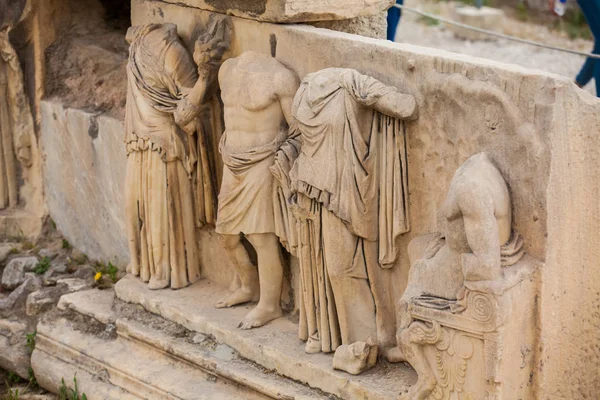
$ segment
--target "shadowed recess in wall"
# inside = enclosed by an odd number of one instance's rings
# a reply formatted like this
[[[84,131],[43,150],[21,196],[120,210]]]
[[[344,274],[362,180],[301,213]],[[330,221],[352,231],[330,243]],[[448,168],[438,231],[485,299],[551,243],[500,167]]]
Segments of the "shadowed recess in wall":
[[[265,13],[266,9],[267,0],[208,0],[205,2],[219,11],[223,12],[229,10],[236,10],[244,12],[252,13],[260,15]]]
[[[22,14],[28,0],[0,0],[0,29],[3,29],[8,26],[14,26],[19,20]]]

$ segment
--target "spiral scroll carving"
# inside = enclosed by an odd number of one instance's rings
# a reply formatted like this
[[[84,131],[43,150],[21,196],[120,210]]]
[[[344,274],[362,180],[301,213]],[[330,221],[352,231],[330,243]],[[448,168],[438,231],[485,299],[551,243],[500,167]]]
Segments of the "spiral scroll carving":
[[[479,322],[486,323],[492,321],[495,316],[495,307],[489,297],[482,293],[474,292],[469,292],[468,296],[466,314],[470,317],[474,319]]]

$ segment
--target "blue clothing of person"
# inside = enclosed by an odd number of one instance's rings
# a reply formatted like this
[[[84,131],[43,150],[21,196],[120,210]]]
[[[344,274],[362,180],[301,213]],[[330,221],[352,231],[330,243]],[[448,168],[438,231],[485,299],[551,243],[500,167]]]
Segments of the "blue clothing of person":
[[[594,37],[594,47],[592,53],[600,55],[600,0],[577,0],[586,19]],[[576,78],[576,82],[581,86],[583,86],[590,82],[593,77],[595,81],[597,97],[600,97],[600,59],[588,58],[585,62],[580,72]]]
[[[388,11],[387,20],[388,25],[387,32],[387,39],[395,42],[395,38],[398,25],[400,21],[401,15],[401,9],[395,7],[391,7]],[[396,0],[396,3],[402,5],[404,0]]]

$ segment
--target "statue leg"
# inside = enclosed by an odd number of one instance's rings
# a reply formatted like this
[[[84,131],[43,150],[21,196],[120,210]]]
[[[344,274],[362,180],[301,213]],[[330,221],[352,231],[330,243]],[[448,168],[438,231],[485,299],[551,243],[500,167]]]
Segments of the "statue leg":
[[[364,240],[365,257],[368,274],[368,279],[375,304],[376,314],[377,337],[375,338],[379,346],[380,351],[393,347],[395,347],[396,341],[395,335],[396,331],[396,317],[392,287],[392,269],[387,269],[381,268],[378,259],[378,243]]]
[[[125,193],[125,198],[126,204],[125,209],[127,230],[128,244],[130,257],[130,261],[127,267],[127,271],[135,276],[140,276],[140,229],[139,204],[140,166],[140,161],[139,152],[133,152],[128,156],[127,163]]]
[[[281,301],[281,294],[283,278],[283,267],[281,259],[279,240],[277,236],[273,233],[247,235],[247,238],[256,250],[258,258],[258,266],[260,286],[260,299],[258,305],[241,321],[240,326],[243,330],[261,326],[274,319],[282,316]]]
[[[231,307],[235,305],[258,300],[259,289],[258,274],[256,268],[252,263],[245,248],[241,242],[241,237],[239,234],[231,235],[227,234],[219,236],[220,241],[227,253],[229,259],[235,269],[240,281],[240,285],[229,295],[215,304],[215,307],[220,308]]]
[[[331,282],[339,324],[342,344],[351,344],[358,341],[366,342],[368,338],[377,339],[376,315],[375,302],[367,276],[366,256],[370,254],[365,252],[365,241],[352,233],[339,218],[329,211],[323,208],[322,213],[323,250],[325,257],[326,270]]]
[[[383,355],[387,360],[389,362],[393,363],[406,362],[407,360],[406,356],[400,345],[403,332],[409,327],[412,322],[412,318],[408,310],[409,303],[404,296],[398,301],[397,312],[397,318],[398,328],[396,338],[397,346],[383,350]]]

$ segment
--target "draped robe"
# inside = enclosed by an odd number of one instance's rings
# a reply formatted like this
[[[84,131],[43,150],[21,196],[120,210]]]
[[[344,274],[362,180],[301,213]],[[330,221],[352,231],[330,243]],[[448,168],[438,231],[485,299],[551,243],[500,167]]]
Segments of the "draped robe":
[[[292,223],[283,223],[279,237],[300,260],[301,278],[300,338],[318,340],[323,352],[333,351],[341,344],[348,344],[371,337],[386,345],[393,344],[395,332],[390,270],[399,254],[395,238],[409,230],[405,132],[402,122],[379,113],[371,109],[377,100],[394,89],[353,70],[330,68],[309,75],[304,79],[294,100],[293,113],[298,125],[301,150],[289,173],[296,232],[292,233]]]
[[[30,149],[34,131],[33,120],[28,99],[25,92],[23,75],[17,54],[15,50],[10,43],[8,37],[10,29],[0,32],[0,73],[0,210],[17,206],[19,201],[18,194],[19,190],[18,183],[18,169],[16,160],[18,155],[23,167],[31,167],[31,154],[26,154]]]
[[[198,78],[195,65],[189,53],[182,45],[172,24],[158,25],[152,24],[133,28],[129,61],[127,68],[128,84],[125,142],[128,158],[126,181],[126,211],[131,258],[130,270],[135,275],[140,275],[143,281],[170,281],[170,287],[175,289],[184,287],[200,278],[200,268],[195,228],[213,222],[216,198],[213,174],[214,168],[209,152],[210,141],[199,120],[195,121],[198,131],[193,135],[187,135],[174,121],[173,115],[179,102],[191,89]]]

